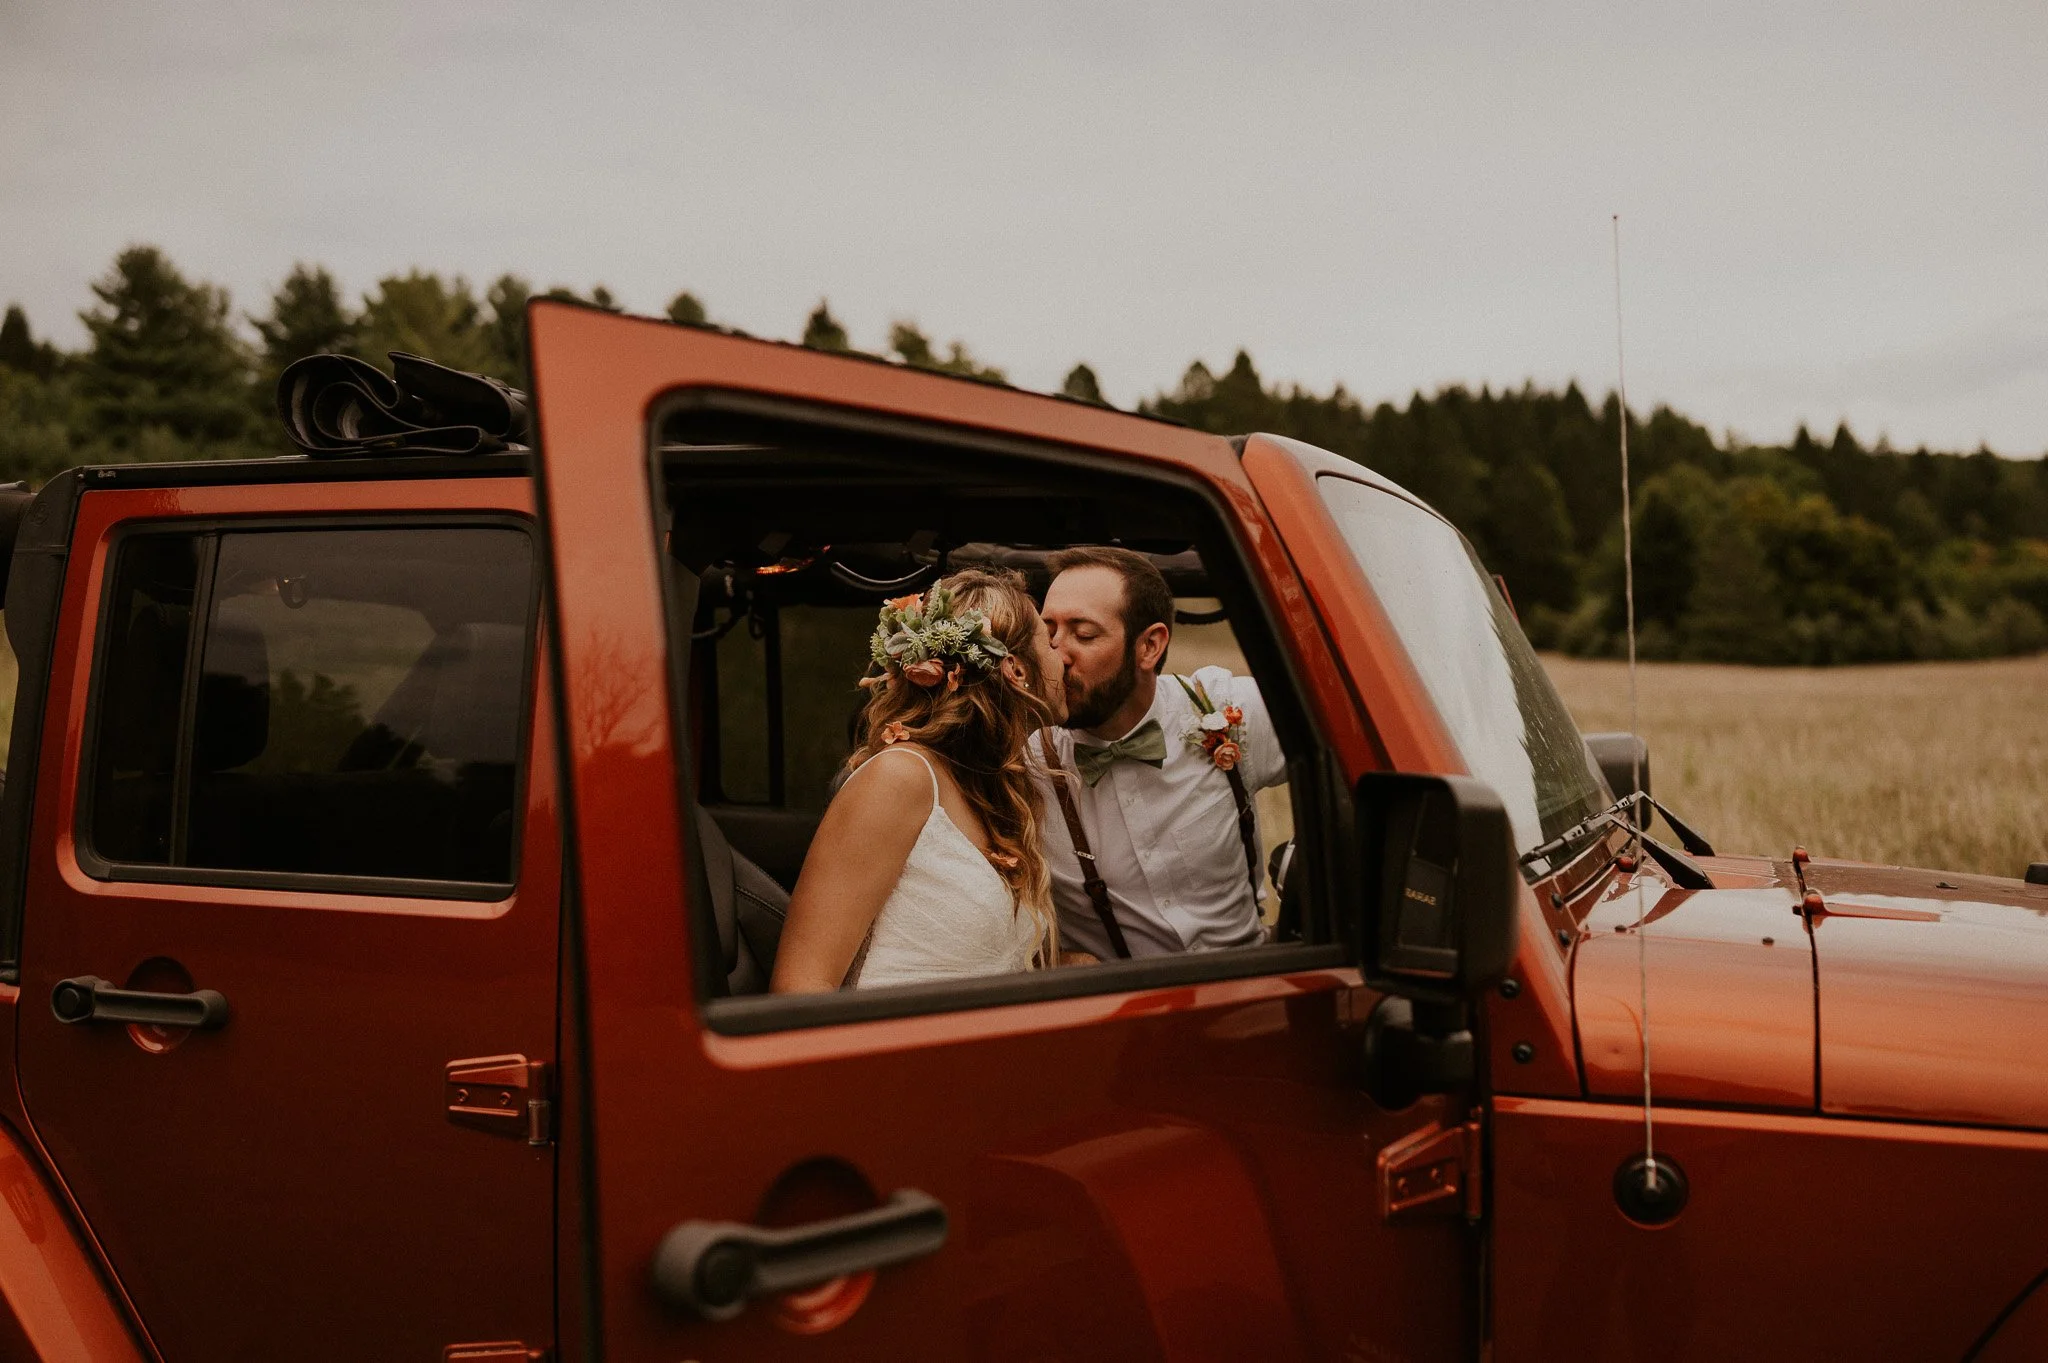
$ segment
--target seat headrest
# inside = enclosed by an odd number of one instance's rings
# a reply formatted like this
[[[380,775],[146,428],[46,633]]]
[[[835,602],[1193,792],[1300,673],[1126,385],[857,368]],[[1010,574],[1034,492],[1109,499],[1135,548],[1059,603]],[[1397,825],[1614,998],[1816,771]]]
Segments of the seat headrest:
[[[200,770],[209,773],[228,771],[253,761],[267,749],[271,694],[267,646],[264,634],[255,623],[223,609],[208,636],[199,690],[195,731],[195,758]]]

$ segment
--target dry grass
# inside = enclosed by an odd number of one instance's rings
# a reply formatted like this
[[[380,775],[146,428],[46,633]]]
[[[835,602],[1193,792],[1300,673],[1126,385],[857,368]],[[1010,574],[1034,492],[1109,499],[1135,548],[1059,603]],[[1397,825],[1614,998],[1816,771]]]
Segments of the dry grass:
[[[1651,744],[1654,793],[1723,850],[1784,856],[1798,843],[1818,855],[2019,877],[2030,862],[2048,860],[2048,654],[2023,659],[1814,669],[1772,669],[1700,664],[1643,664],[1639,680],[1642,729]],[[1628,728],[1626,665],[1546,656],[1546,665],[1583,731]]]

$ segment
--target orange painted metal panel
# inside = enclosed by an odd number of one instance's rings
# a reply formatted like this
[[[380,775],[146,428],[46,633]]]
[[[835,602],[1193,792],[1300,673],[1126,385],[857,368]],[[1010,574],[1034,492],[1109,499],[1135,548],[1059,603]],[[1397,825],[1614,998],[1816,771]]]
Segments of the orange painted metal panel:
[[[22,1104],[47,1160],[156,1345],[172,1357],[263,1356],[288,1339],[295,1357],[364,1357],[364,1340],[434,1351],[463,1338],[550,1337],[553,1320],[553,1154],[448,1123],[438,1087],[447,1060],[508,1049],[549,1056],[554,1048],[559,879],[553,743],[545,723],[531,733],[517,892],[496,906],[396,897],[92,880],[78,869],[72,831],[100,594],[113,529],[131,521],[187,518],[530,513],[533,485],[522,477],[306,482],[84,493],[59,623],[29,862],[16,1068]],[[233,1008],[229,1025],[158,1054],[145,1051],[121,1028],[61,1026],[46,1005],[56,978],[95,973],[117,981],[155,960],[175,960],[197,987],[221,989]],[[339,1325],[306,1335],[306,1319],[352,1320],[364,1335]],[[543,679],[532,702],[541,716],[553,710]],[[404,1244],[404,1253],[366,1252],[365,1246]]]
[[[2014,1303],[1976,1353],[1968,1357],[1967,1363],[2038,1363],[2048,1356],[2048,1290],[2044,1290],[2044,1282],[2048,1282],[2048,1268],[2029,1288],[2025,1296]]]
[[[1827,910],[1815,915],[1814,938],[1820,990],[1821,1107],[1831,1113],[2048,1129],[2048,1085],[2042,1078],[2048,1047],[2048,887],[1995,878],[1816,861],[1806,868],[1807,884],[1821,892]]]
[[[1655,1119],[1658,1152],[1675,1158],[1690,1178],[1691,1200],[1677,1221],[1661,1229],[1643,1229],[1622,1218],[1610,1190],[1615,1169],[1644,1148],[1641,1113],[1619,1105],[1503,1098],[1492,1111],[1493,1359],[1500,1363],[1569,1359],[1717,1363],[1732,1359],[1959,1359],[2048,1262],[2048,1135],[1783,1114],[1660,1108]]]
[[[53,1363],[127,1363],[147,1357],[130,1333],[128,1320],[101,1276],[96,1257],[77,1234],[68,1213],[44,1181],[36,1155],[8,1124],[0,1124],[0,1302],[0,1356]],[[0,1006],[11,1013],[20,1003],[17,989],[0,990]]]
[[[1310,705],[1349,773],[1377,760],[1286,551],[1225,441],[1131,416],[867,362],[543,303],[529,311],[543,451],[541,477],[554,564],[587,993],[598,1303],[611,1357],[810,1356],[819,1346],[784,1331],[767,1308],[712,1326],[661,1306],[647,1284],[652,1248],[682,1219],[754,1220],[777,1181],[823,1156],[851,1167],[878,1193],[914,1186],[943,1201],[955,1219],[952,1239],[937,1256],[881,1270],[866,1302],[828,1337],[841,1358],[901,1358],[908,1340],[922,1357],[1160,1357],[1162,1348],[1235,1347],[1254,1326],[1266,1356],[1342,1354],[1448,1360],[1464,1353],[1465,1234],[1450,1218],[1390,1230],[1378,1218],[1373,1152],[1447,1116],[1441,1101],[1383,1114],[1360,1093],[1350,1067],[1369,999],[1349,971],[1317,971],[742,1038],[705,1033],[692,990],[685,863],[648,449],[650,417],[668,393],[697,384],[1048,442],[1194,476],[1219,497],[1310,686]],[[1189,1178],[1134,1177],[1130,1154],[1143,1148],[1180,1164]],[[1220,1193],[1198,1218],[1186,1209],[1190,1179]],[[1389,1284],[1386,1298],[1358,1292],[1363,1282]]]
[[[1647,874],[1613,886],[1585,920],[1586,937],[1574,954],[1573,990],[1587,1093],[1639,1101],[1642,1095],[1641,994],[1636,922],[1647,911],[1644,958],[1647,962],[1653,1093],[1660,1100],[1811,1110],[1814,1106],[1815,1050],[1813,964],[1808,937],[1793,893],[1778,889],[1683,891]]]

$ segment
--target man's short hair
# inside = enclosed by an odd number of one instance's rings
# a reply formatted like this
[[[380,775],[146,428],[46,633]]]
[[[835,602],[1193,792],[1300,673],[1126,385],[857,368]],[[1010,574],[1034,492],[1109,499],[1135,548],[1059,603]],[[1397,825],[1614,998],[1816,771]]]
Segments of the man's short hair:
[[[1072,569],[1091,566],[1108,568],[1121,578],[1124,586],[1123,613],[1127,649],[1132,648],[1138,635],[1155,623],[1165,625],[1170,633],[1174,622],[1174,597],[1164,577],[1155,564],[1144,555],[1115,546],[1078,546],[1057,551],[1046,560],[1054,576]],[[1158,663],[1163,670],[1165,655],[1163,650]]]

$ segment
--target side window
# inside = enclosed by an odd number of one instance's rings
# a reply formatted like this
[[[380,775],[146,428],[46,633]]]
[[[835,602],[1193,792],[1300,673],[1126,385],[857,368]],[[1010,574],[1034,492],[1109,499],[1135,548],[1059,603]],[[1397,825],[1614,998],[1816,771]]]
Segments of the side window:
[[[817,813],[824,808],[845,757],[863,694],[857,684],[866,666],[867,639],[876,623],[871,605],[778,604],[760,595],[741,598],[728,594],[722,604],[712,605],[708,593],[697,633],[712,641],[717,721],[717,768],[706,767],[698,794],[709,804],[763,805]]]
[[[696,908],[711,1022],[750,1030],[798,1024],[858,990],[863,1017],[1153,980],[1251,973],[1328,955],[1328,800],[1322,756],[1236,547],[1215,509],[1193,485],[1022,458],[968,457],[909,438],[900,444],[773,426],[733,433],[687,408],[663,434],[664,525],[690,793],[707,894]],[[857,719],[868,706],[871,727],[949,763],[962,823],[930,813],[897,883],[942,887],[854,906],[867,914],[848,962],[797,933],[797,958],[784,951],[779,929],[800,879],[830,887],[848,849],[816,835],[855,754]],[[970,573],[1003,596],[1024,684],[1041,688],[1036,712],[964,691],[955,714],[888,681],[886,655],[939,645],[872,637],[885,610],[907,630],[910,606],[955,573]],[[1072,583],[1055,613],[1054,580],[1092,551],[1139,574],[1150,618],[1170,626],[1165,669],[1137,668],[1119,592]],[[1051,615],[1114,624],[1119,644],[1062,652],[1043,621]],[[1021,774],[1030,819],[1013,856],[990,831]],[[1048,891],[1028,902],[1005,875],[1038,855]],[[1143,974],[1055,975],[1095,960]],[[885,999],[882,992],[911,985],[966,992]],[[1132,735],[1128,765],[1099,754]],[[758,999],[774,981],[811,996]],[[881,725],[873,716],[892,704],[912,722]],[[834,912],[821,888],[798,911]],[[940,628],[931,638],[982,667]],[[977,747],[986,731],[1012,747]]]
[[[201,542],[191,535],[130,536],[119,549],[108,612],[101,626],[104,650],[98,705],[99,727],[93,775],[88,787],[92,803],[91,842],[101,857],[116,861],[163,863],[170,859],[180,703],[184,693]]]
[[[148,867],[504,886],[513,880],[516,792],[531,659],[532,553],[529,536],[507,526],[292,530],[133,535],[118,547],[108,611],[89,778],[91,851],[129,878],[149,878]]]

